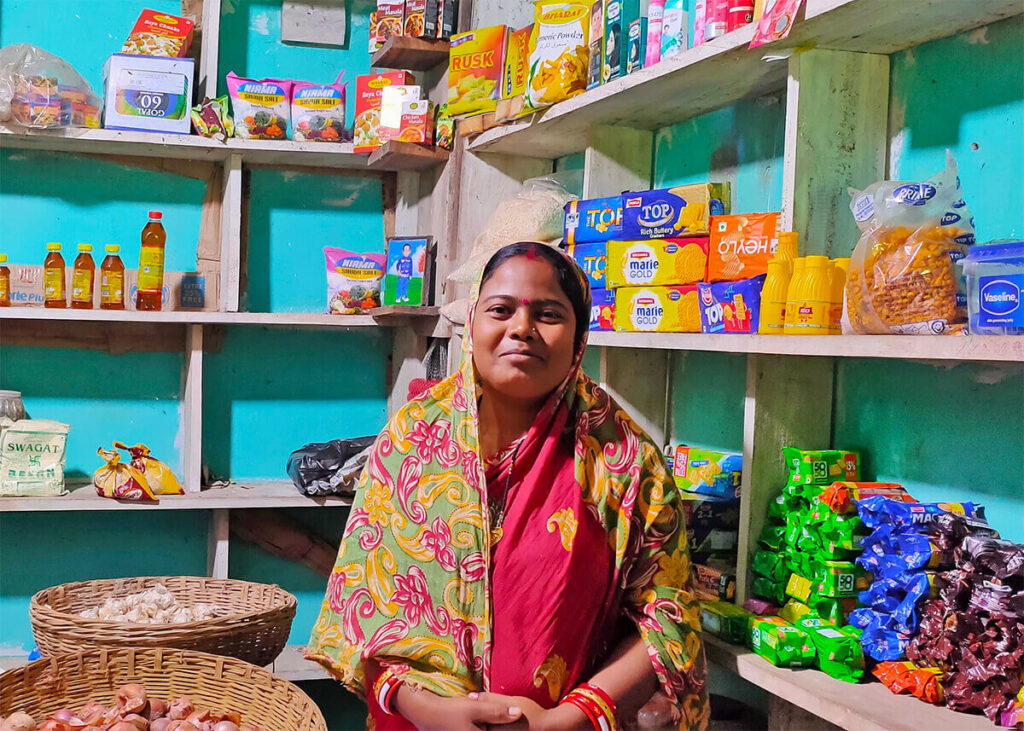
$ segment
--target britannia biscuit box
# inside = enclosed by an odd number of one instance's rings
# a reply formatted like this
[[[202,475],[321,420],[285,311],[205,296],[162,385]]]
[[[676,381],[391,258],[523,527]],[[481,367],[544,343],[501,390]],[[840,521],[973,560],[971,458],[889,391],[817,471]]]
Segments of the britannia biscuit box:
[[[576,244],[569,247],[569,253],[586,275],[592,290],[606,288],[607,246],[605,242],[584,244]]]
[[[620,331],[700,332],[700,318],[696,285],[684,286],[638,287],[624,287],[616,289],[615,330]]]
[[[565,207],[565,227],[564,240],[567,245],[608,241],[614,238],[621,238],[622,196],[611,196],[600,198],[570,201]]]
[[[727,182],[678,186],[672,188],[622,194],[622,233],[620,238],[632,240],[707,235],[710,230],[710,216],[728,213],[730,209],[730,186]]]
[[[615,291],[606,289],[591,289],[592,305],[589,329],[593,331],[614,330],[615,297]]]
[[[754,277],[736,282],[724,282],[711,284],[699,283],[701,332],[712,334],[718,333],[725,334],[739,333],[746,334],[757,333],[759,323],[761,292],[766,276],[762,274]]]
[[[703,237],[695,238],[655,239],[633,241],[608,241],[608,259],[607,286],[613,288],[625,286],[656,285],[682,285],[696,283],[704,278],[707,259],[707,239]]]

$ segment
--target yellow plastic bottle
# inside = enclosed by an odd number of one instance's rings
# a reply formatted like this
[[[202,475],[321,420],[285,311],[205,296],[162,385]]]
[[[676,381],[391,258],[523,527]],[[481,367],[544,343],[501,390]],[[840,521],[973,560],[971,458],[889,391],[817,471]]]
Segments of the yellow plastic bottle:
[[[95,263],[92,257],[92,246],[88,244],[78,244],[79,254],[75,261],[73,270],[71,307],[75,309],[91,309],[93,305],[95,270]]]
[[[841,324],[844,302],[846,278],[850,263],[850,257],[832,259],[831,302],[829,330],[831,334],[842,334],[842,328]]]
[[[763,334],[783,334],[784,330],[787,294],[790,280],[792,275],[792,261],[775,258],[768,263],[767,276],[762,290],[760,319],[758,333]]]
[[[792,261],[797,258],[798,244],[798,232],[782,232],[778,234],[778,243],[774,259]]]
[[[7,260],[7,255],[0,253],[0,307],[7,307],[11,306],[10,295],[10,269],[6,266]]]
[[[828,334],[831,308],[831,263],[827,256],[816,255],[806,257],[803,282],[798,297],[796,318],[794,324],[794,333],[802,335],[817,335]]]
[[[793,262],[793,268],[787,289],[784,319],[784,334],[794,334],[798,305],[805,276],[806,257],[797,257]]]

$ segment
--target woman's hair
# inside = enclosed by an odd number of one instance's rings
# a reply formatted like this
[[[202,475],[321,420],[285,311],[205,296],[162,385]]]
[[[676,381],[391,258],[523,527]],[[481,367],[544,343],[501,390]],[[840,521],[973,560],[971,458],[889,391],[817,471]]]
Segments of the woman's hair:
[[[515,257],[541,258],[550,264],[554,270],[561,289],[570,302],[576,321],[574,345],[578,349],[584,334],[588,330],[590,319],[589,298],[583,282],[573,269],[575,265],[558,251],[548,245],[532,242],[518,242],[499,249],[486,264],[481,279],[481,288],[501,265]]]

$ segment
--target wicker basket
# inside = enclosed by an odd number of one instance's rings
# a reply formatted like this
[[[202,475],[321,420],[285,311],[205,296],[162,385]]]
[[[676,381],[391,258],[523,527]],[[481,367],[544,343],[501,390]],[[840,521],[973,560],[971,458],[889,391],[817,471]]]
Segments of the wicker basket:
[[[0,717],[19,710],[30,714],[39,722],[57,710],[66,707],[75,709],[94,701],[112,707],[117,689],[127,682],[141,682],[149,696],[167,701],[180,696],[189,696],[197,710],[230,711],[241,713],[243,723],[258,726],[264,731],[326,731],[327,727],[319,709],[310,698],[296,686],[256,666],[219,655],[163,648],[126,648],[114,650],[96,650],[42,659],[0,674]]]
[[[162,647],[192,650],[233,657],[260,666],[272,663],[285,647],[296,610],[296,597],[277,586],[232,580],[175,576],[96,580],[64,584],[46,589],[34,595],[30,604],[30,616],[34,637],[43,658],[94,649],[129,647]],[[202,602],[212,604],[224,611],[213,619],[181,624],[141,624],[82,618],[79,612],[100,605],[109,597],[126,596],[149,588],[161,582],[181,602]]]

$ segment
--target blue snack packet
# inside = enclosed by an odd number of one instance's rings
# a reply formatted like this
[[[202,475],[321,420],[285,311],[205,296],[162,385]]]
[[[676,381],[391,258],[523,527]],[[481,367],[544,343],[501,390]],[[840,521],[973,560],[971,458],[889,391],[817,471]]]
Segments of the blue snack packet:
[[[937,517],[946,513],[975,517],[983,515],[980,507],[972,503],[902,503],[879,496],[857,501],[858,514],[864,524],[871,529],[884,525],[912,528],[920,528],[934,522]]]
[[[767,275],[763,274],[751,278],[734,282],[698,283],[701,332],[708,334],[753,334],[758,332],[762,289]]]
[[[568,247],[568,253],[580,267],[586,275],[592,290],[606,289],[607,247],[607,242],[597,242],[599,243],[573,244]]]
[[[577,244],[603,242],[613,238],[621,238],[622,228],[622,197],[617,195],[600,198],[570,201],[565,207],[565,218],[564,233],[565,243],[570,246]]]

